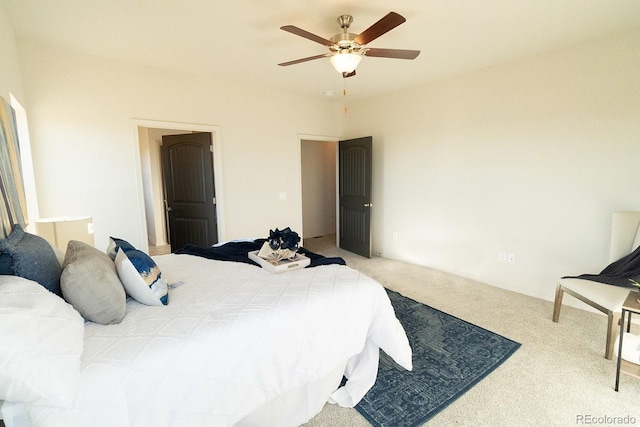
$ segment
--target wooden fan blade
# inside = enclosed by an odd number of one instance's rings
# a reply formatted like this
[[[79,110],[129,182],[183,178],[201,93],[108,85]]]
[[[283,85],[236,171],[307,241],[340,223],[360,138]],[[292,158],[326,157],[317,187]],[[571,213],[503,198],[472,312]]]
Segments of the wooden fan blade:
[[[421,52],[417,50],[391,49],[371,48],[366,50],[365,56],[374,57],[379,57],[401,59],[407,59],[412,60],[416,58]]]
[[[406,19],[400,15],[394,12],[390,12],[363,32],[358,35],[355,39],[355,42],[361,45],[365,45],[377,38],[406,21]]]
[[[302,37],[324,45],[330,47],[334,45],[334,43],[322,37],[316,35],[292,25],[287,25],[280,28],[283,30]]]
[[[332,53],[327,53],[325,54],[317,55],[309,57],[299,59],[291,61],[278,64],[280,66],[287,66],[296,64],[313,60],[318,59],[324,58],[332,55],[330,54]]]
[[[355,70],[350,73],[343,72],[342,74],[344,79],[345,78],[351,77],[356,75],[356,70]]]

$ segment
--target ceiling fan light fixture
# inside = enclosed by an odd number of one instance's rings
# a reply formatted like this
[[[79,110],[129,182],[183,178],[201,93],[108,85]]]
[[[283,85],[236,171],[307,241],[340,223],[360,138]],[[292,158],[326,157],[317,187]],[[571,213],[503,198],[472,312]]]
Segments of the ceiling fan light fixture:
[[[346,73],[348,74],[353,72],[356,68],[362,59],[362,55],[350,52],[340,53],[333,54],[330,58],[331,63],[338,73],[342,74]]]

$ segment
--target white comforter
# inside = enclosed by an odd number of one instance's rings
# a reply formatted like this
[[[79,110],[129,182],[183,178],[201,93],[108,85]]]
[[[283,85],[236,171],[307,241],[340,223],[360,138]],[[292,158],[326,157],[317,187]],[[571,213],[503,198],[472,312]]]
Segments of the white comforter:
[[[189,255],[167,255],[154,258],[168,281],[178,286],[169,290],[169,305],[162,307],[144,306],[132,300],[128,300],[126,317],[120,325],[86,324],[81,383],[73,408],[28,407],[34,426],[52,427],[147,426],[230,426],[278,396],[327,376],[330,372],[344,368],[349,381],[346,386],[327,396],[328,400],[344,406],[354,406],[374,383],[378,364],[378,352],[380,347],[404,368],[412,369],[411,351],[405,334],[381,285],[349,267],[333,265],[310,268],[279,274],[272,274],[252,265],[211,260]]]

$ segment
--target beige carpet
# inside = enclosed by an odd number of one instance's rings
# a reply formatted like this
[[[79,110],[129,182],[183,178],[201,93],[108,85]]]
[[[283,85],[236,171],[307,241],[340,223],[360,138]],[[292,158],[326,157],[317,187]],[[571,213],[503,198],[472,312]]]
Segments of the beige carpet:
[[[559,426],[594,425],[640,425],[640,379],[625,375],[621,376],[619,393],[614,391],[616,362],[604,359],[606,318],[601,315],[563,305],[559,323],[552,323],[553,303],[422,267],[378,257],[367,259],[336,248],[333,236],[305,240],[303,246],[309,250],[329,256],[342,256],[350,266],[374,278],[386,287],[414,299],[521,343],[521,348],[494,372],[425,424],[429,426]],[[310,427],[343,426],[371,426],[355,409],[327,404],[322,412],[305,425]],[[640,333],[635,324],[631,332]],[[547,286],[555,288],[554,282]]]

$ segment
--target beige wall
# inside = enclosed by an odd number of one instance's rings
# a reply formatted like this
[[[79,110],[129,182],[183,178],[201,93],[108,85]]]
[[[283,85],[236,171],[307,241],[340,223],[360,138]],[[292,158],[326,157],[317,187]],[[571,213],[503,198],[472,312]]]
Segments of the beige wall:
[[[345,138],[373,134],[374,148],[373,249],[388,257],[433,267],[527,294],[552,299],[558,276],[598,271],[607,264],[611,212],[617,210],[640,210],[640,32],[636,31],[443,80],[409,91],[351,103]],[[501,251],[515,253],[516,263],[501,261],[499,255]]]
[[[13,94],[24,107],[24,99],[22,87],[22,82],[18,57],[18,52],[16,40],[11,24],[4,9],[4,5],[0,2],[0,95],[8,102],[10,102],[10,94]]]

